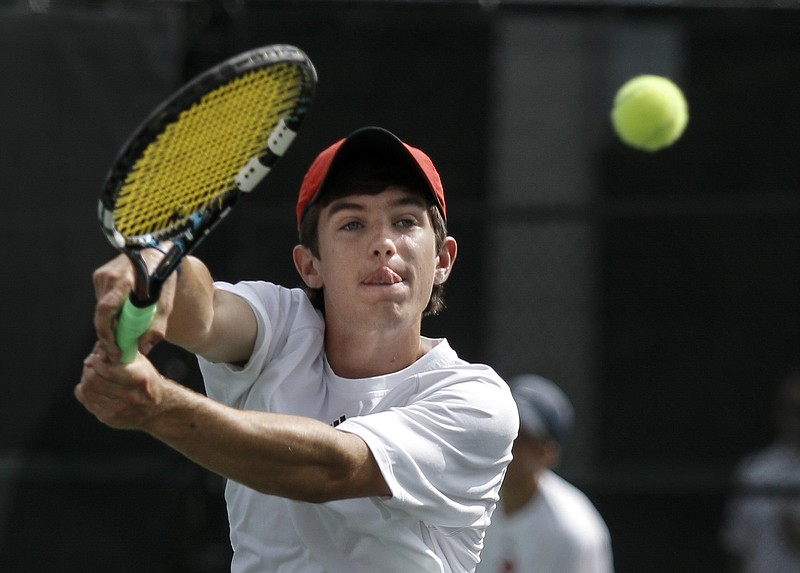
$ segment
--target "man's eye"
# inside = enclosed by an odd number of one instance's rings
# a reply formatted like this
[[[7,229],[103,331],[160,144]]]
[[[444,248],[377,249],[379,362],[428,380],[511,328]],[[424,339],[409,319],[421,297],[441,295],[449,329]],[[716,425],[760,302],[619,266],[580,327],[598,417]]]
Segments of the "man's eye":
[[[403,228],[409,228],[413,227],[416,223],[414,219],[410,218],[405,218],[397,221],[396,225]]]
[[[342,228],[344,230],[355,230],[360,229],[362,225],[358,222],[356,221],[352,221],[343,225]]]

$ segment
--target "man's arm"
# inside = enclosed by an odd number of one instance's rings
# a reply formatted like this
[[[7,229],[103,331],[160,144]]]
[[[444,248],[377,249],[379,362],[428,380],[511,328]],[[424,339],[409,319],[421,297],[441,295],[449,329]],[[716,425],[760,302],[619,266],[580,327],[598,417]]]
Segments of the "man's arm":
[[[174,273],[163,286],[156,316],[149,330],[139,341],[139,348],[144,355],[163,338],[174,344],[216,362],[242,363],[248,360],[252,352],[257,332],[255,318],[248,304],[239,297],[216,289],[209,271],[199,259],[188,257],[181,262],[180,272]],[[93,272],[93,279],[97,301],[94,322],[100,344],[111,361],[118,361],[120,352],[115,343],[114,330],[116,316],[129,294],[134,281],[132,265],[123,254]],[[160,254],[154,250],[150,262],[154,267]]]
[[[251,357],[257,334],[256,319],[249,304],[240,297],[214,287],[213,280],[207,268],[198,258],[186,257],[181,266],[181,274],[176,283],[174,300],[165,335],[167,340],[213,362],[244,363]]]
[[[163,287],[157,315],[150,330],[140,340],[141,353],[131,364],[121,365],[113,331],[115,317],[133,285],[133,272],[126,257],[118,257],[94,272],[94,282],[98,302],[94,318],[99,341],[85,362],[81,379],[75,390],[76,398],[102,422],[112,427],[145,431],[209,470],[262,492],[294,499],[316,502],[357,497],[390,495],[390,491],[366,443],[356,435],[334,429],[326,424],[309,418],[251,411],[240,411],[221,404],[163,377],[143,354],[162,338],[213,361],[234,363],[246,361],[251,355],[257,332],[256,320],[249,305],[240,297],[215,288],[208,269],[196,258],[188,257],[183,261],[179,278],[172,276]]]
[[[99,344],[85,361],[82,378],[75,390],[76,397],[102,422],[112,427],[145,431],[209,470],[264,493],[311,502],[319,502],[357,497],[387,496],[391,493],[366,443],[359,436],[337,430],[322,422],[302,417],[251,411],[240,411],[223,405],[163,377],[144,356],[140,355],[129,366],[110,362]]]

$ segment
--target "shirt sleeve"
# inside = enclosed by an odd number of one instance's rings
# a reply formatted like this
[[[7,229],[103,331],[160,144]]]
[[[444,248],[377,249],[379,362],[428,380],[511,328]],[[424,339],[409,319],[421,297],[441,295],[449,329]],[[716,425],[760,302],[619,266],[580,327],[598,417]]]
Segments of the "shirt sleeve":
[[[447,527],[467,527],[489,525],[487,507],[496,503],[505,469],[511,458],[511,446],[518,429],[518,416],[516,407],[505,384],[493,379],[473,378],[448,385],[409,405],[349,419],[338,428],[359,435],[368,444],[392,492],[392,497],[382,501],[388,506],[403,509],[423,521]]]
[[[257,333],[253,353],[247,363],[242,366],[224,363],[213,363],[198,356],[198,361],[208,395],[218,401],[239,408],[251,407],[262,410],[269,410],[266,406],[275,387],[270,381],[284,379],[287,372],[313,361],[319,353],[324,329],[322,319],[312,310],[305,294],[298,289],[289,289],[265,282],[245,281],[233,285],[222,282],[215,283],[218,288],[228,291],[244,299],[252,308],[257,324]],[[266,369],[271,369],[271,376],[265,376]],[[252,391],[257,384],[260,394]],[[299,340],[310,338],[310,342]]]

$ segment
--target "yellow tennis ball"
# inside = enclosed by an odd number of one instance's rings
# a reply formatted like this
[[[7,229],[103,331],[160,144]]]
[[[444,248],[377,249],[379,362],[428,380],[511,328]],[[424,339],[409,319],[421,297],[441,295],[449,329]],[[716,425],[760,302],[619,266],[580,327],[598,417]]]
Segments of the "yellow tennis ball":
[[[611,118],[615,131],[623,142],[635,148],[651,152],[670,146],[680,138],[686,128],[689,118],[687,102],[682,91],[677,85],[667,78],[655,75],[641,75],[628,80],[618,91],[614,100]]]

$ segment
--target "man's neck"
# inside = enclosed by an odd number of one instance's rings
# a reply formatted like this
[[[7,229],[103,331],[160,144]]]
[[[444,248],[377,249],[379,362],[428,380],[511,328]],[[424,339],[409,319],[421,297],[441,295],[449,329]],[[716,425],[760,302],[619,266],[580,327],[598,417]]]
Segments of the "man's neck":
[[[383,329],[377,333],[367,332],[333,332],[326,330],[325,348],[327,360],[336,374],[345,378],[364,378],[383,375],[399,371],[411,365],[430,350],[429,344],[422,340],[418,330],[408,329],[398,332],[387,331]]]
[[[504,484],[501,490],[501,505],[503,510],[506,515],[512,515],[523,508],[531,502],[538,494],[539,489],[538,484],[538,477],[532,477],[523,483],[514,483],[513,485],[509,483]]]

